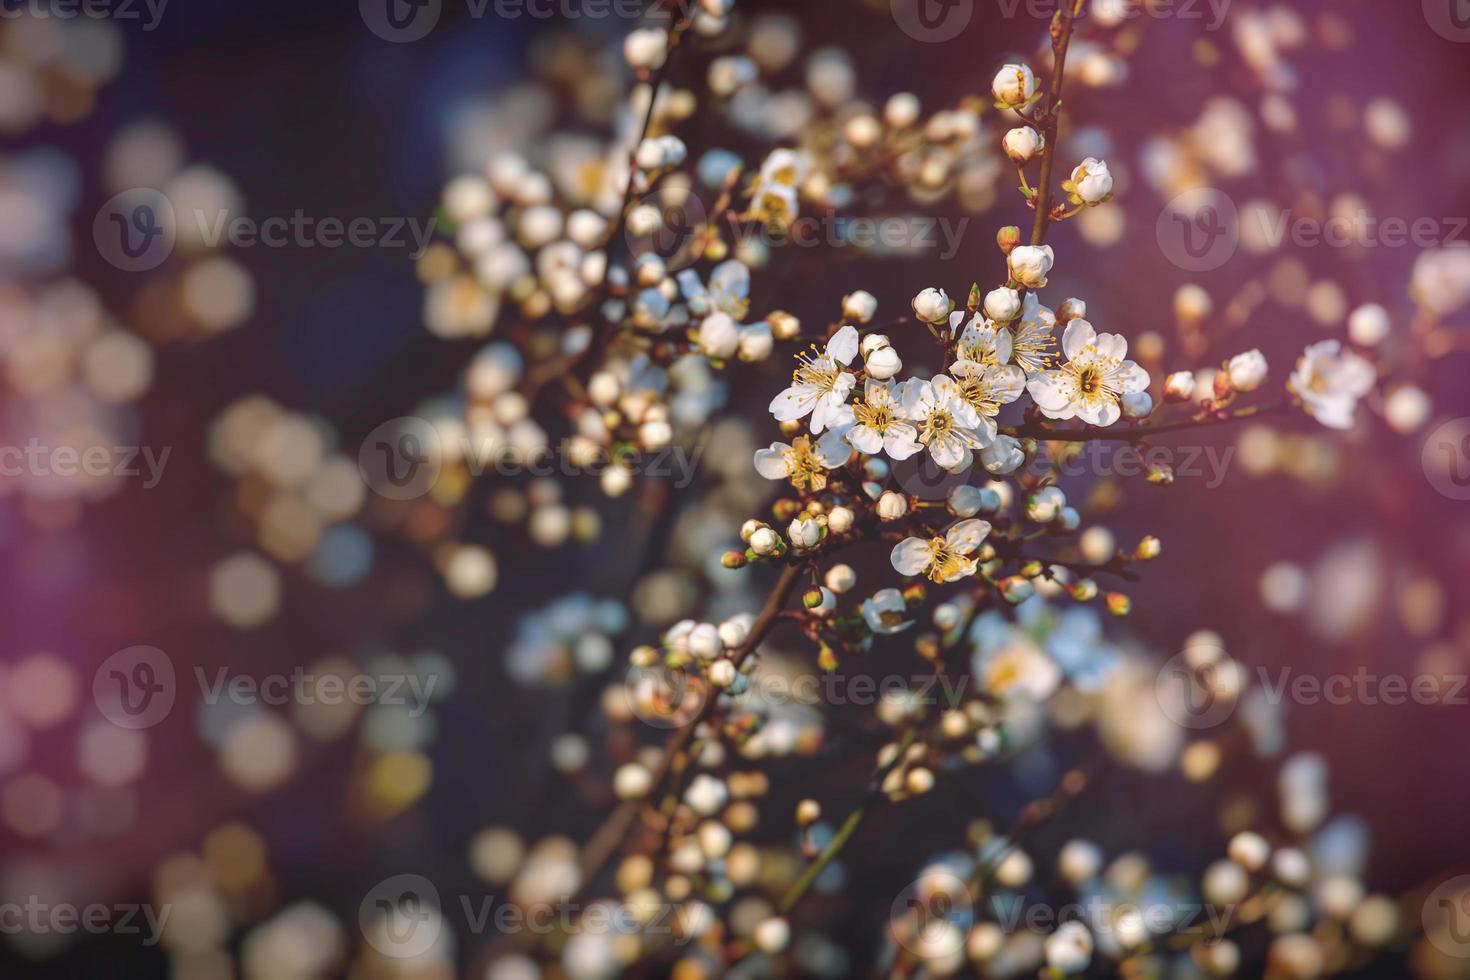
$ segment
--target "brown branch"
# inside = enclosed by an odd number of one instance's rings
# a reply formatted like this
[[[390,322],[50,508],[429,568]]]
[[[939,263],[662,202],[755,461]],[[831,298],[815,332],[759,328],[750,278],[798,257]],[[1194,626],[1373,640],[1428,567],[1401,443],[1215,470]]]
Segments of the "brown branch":
[[[1071,430],[1053,429],[1039,423],[1030,423],[1002,429],[1001,433],[1017,438],[1028,438],[1043,441],[1071,442],[1102,441],[1141,442],[1159,434],[1217,426],[1280,412],[1288,407],[1288,402],[1282,400],[1238,410],[1232,413],[1220,412],[1201,418],[1193,418],[1175,422],[1126,428],[1091,426]]]

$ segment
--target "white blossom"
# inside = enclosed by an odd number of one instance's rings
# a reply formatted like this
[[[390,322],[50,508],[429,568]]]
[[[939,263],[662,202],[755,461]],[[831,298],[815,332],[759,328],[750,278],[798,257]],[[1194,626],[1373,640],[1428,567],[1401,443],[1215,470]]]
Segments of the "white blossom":
[[[1069,323],[1061,344],[1068,360],[1057,368],[1037,373],[1028,381],[1028,390],[1044,415],[1054,419],[1080,418],[1092,425],[1107,426],[1117,421],[1121,414],[1119,402],[1123,395],[1145,390],[1149,384],[1148,372],[1127,358],[1127,340],[1120,335],[1096,333],[1089,321],[1078,319]]]
[[[1230,358],[1226,370],[1231,386],[1239,392],[1250,392],[1258,389],[1265,381],[1268,369],[1266,359],[1257,348]]]
[[[1348,429],[1353,425],[1356,403],[1371,390],[1377,375],[1372,364],[1357,354],[1344,350],[1337,340],[1325,340],[1307,347],[1289,381],[1288,388],[1301,399],[1306,410],[1321,423],[1329,428]]]
[[[755,453],[754,464],[758,473],[768,479],[787,479],[799,490],[821,491],[827,484],[826,471],[843,465],[850,456],[850,449],[843,440],[841,431],[834,430],[818,441],[814,447],[808,436],[797,437],[790,445],[777,442]]]
[[[859,290],[844,297],[842,304],[842,314],[845,319],[853,320],[859,323],[869,323],[876,313],[877,307],[877,300],[870,292]]]
[[[913,620],[906,620],[907,608],[901,592],[894,588],[885,588],[877,592],[861,604],[861,613],[866,623],[873,632],[883,634],[893,634],[906,629],[913,624]]]
[[[768,409],[779,422],[794,421],[811,414],[811,429],[814,434],[820,433],[841,409],[856,380],[856,376],[838,367],[851,364],[858,352],[858,334],[855,328],[846,325],[829,340],[824,350],[819,353],[815,347],[798,355],[798,366],[793,375],[793,384],[775,397]]]
[[[986,317],[999,323],[1007,323],[1017,318],[1022,310],[1022,300],[1018,291],[1008,287],[1000,287],[987,294],[984,300],[983,310]]]
[[[982,418],[963,397],[954,380],[940,374],[930,381],[909,380],[900,399],[906,416],[917,424],[919,442],[926,448],[939,466],[953,473],[969,467],[973,459],[972,450],[983,448],[990,440],[982,436]]]
[[[936,582],[954,581],[973,575],[976,568],[976,560],[970,556],[978,549],[991,529],[991,525],[984,520],[972,519],[958,522],[942,537],[935,536],[927,539],[910,536],[895,546],[891,554],[891,564],[900,574],[911,576],[923,574]]]

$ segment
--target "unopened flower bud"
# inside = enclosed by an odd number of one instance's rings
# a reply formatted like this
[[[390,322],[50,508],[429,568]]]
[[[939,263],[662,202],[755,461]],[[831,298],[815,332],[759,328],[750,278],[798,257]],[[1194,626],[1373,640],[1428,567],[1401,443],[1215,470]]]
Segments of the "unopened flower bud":
[[[722,556],[721,561],[724,568],[731,569],[739,569],[746,565],[746,558],[743,552],[733,550],[725,552]]]
[[[1175,402],[1184,402],[1193,399],[1195,388],[1195,379],[1193,373],[1189,371],[1180,371],[1168,374],[1164,386],[1164,393],[1166,401]]]
[[[851,529],[855,519],[855,515],[849,508],[842,506],[833,507],[828,516],[828,528],[832,533],[841,534]]]
[[[858,323],[869,323],[876,313],[877,301],[875,297],[867,291],[860,290],[844,297],[842,303],[842,313],[844,318]]]
[[[997,234],[997,245],[1004,254],[1009,255],[1022,241],[1020,228],[1016,226],[1003,226]]]
[[[865,365],[867,373],[871,378],[881,381],[893,378],[902,370],[903,364],[896,350],[889,345],[876,350],[866,358]]]
[[[887,491],[881,496],[877,504],[877,514],[882,521],[893,521],[898,520],[906,516],[909,510],[909,505],[906,497],[895,492]]]
[[[1112,592],[1106,595],[1105,602],[1110,613],[1115,616],[1120,617],[1127,616],[1132,610],[1132,599],[1123,593]]]

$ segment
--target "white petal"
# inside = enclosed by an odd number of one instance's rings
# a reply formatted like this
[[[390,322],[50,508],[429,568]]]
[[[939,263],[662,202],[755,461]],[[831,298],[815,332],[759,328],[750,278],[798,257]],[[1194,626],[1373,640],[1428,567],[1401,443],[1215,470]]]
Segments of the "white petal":
[[[1121,394],[1130,394],[1144,391],[1149,387],[1151,380],[1147,371],[1132,361],[1124,361],[1119,370],[1115,375],[1115,381]]]
[[[1084,402],[1077,403],[1076,410],[1076,415],[1091,425],[1106,427],[1117,421],[1121,415],[1120,405],[1116,401]]]
[[[971,455],[963,440],[953,435],[949,435],[939,439],[931,441],[929,445],[930,452],[936,463],[944,469],[951,472],[956,472],[966,466]]]
[[[789,467],[785,458],[785,452],[791,447],[780,443],[773,443],[770,448],[756,451],[754,455],[754,464],[757,471],[762,477],[773,480],[786,478],[789,474]]]
[[[845,432],[841,429],[833,429],[819,439],[817,445],[817,456],[828,469],[833,469],[845,464],[851,455],[851,450],[845,438]]]
[[[1062,343],[1063,349],[1069,360],[1075,359],[1084,348],[1095,343],[1097,338],[1097,334],[1091,324],[1084,319],[1079,318],[1071,321],[1064,332]]]
[[[980,546],[991,531],[991,525],[984,520],[970,519],[957,524],[946,533],[946,543],[949,548],[967,556]]]
[[[904,575],[917,575],[922,573],[929,567],[931,554],[928,542],[911,536],[897,544],[891,552],[891,562],[896,571]]]
[[[813,411],[821,395],[819,390],[810,386],[792,386],[784,390],[773,399],[768,408],[777,421],[785,422],[798,420]]]
[[[1126,338],[1118,334],[1102,333],[1097,335],[1094,345],[1103,356],[1120,361],[1126,358],[1128,346]]]
[[[901,461],[909,458],[922,450],[922,445],[917,442],[917,430],[912,426],[900,423],[889,426],[884,435],[883,448],[891,458]]]
[[[850,364],[859,352],[859,335],[857,330],[849,325],[842,328],[827,342],[826,351],[829,355],[844,365]]]
[[[1025,391],[1026,379],[1024,371],[1016,365],[1006,365],[990,368],[987,378],[991,388],[1000,404],[1007,404],[1015,401]]]
[[[848,439],[852,446],[860,452],[870,455],[876,455],[884,449],[884,438],[873,428],[864,425],[860,425],[853,428],[848,434]]]
[[[1075,411],[1073,404],[1073,388],[1068,375],[1060,371],[1045,371],[1032,375],[1027,384],[1027,389],[1042,412],[1050,418],[1059,419],[1073,418]]]

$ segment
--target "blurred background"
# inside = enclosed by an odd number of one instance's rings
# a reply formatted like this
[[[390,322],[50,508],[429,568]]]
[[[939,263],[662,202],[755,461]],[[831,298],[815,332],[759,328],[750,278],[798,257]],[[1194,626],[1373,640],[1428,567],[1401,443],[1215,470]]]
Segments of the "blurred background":
[[[711,594],[733,608],[759,600],[763,572],[721,585],[709,554],[691,556],[682,497],[722,484],[725,462],[698,468],[691,491],[658,485],[610,503],[588,484],[563,484],[561,541],[498,518],[518,502],[477,485],[452,507],[391,510],[357,480],[357,449],[371,430],[452,388],[483,341],[431,334],[412,232],[435,219],[444,182],[558,130],[604,141],[625,111],[624,18],[503,18],[446,0],[436,29],[411,44],[384,41],[351,2],[172,0],[157,18],[58,21],[29,14],[0,19],[0,337],[8,443],[61,433],[170,453],[158,481],[0,480],[5,651],[0,656],[0,893],[114,905],[169,894],[188,940],[145,947],[136,936],[9,932],[0,941],[5,976],[269,976],[232,965],[249,930],[302,899],[318,903],[347,930],[320,940],[356,946],[358,903],[386,876],[413,871],[449,895],[491,895],[472,847],[487,826],[583,839],[603,816],[606,794],[552,772],[551,742],[570,730],[596,738],[598,685],[621,674],[625,653]],[[1069,96],[1064,159],[1106,154],[1119,180],[1118,202],[1056,229],[1052,296],[1083,295],[1098,329],[1152,336],[1164,365],[1201,368],[1257,346],[1282,380],[1304,344],[1337,334],[1362,303],[1382,303],[1397,329],[1389,345],[1419,350],[1410,287],[1425,248],[1264,246],[1251,240],[1258,202],[1319,218],[1362,209],[1453,229],[1470,210],[1470,48],[1437,32],[1416,4],[1301,2],[1285,7],[1234,0],[1219,31],[1187,18],[1153,18],[1125,65],[1096,63],[1106,83]],[[1421,461],[1428,432],[1469,412],[1464,308],[1434,329],[1435,358],[1403,353],[1387,383],[1415,393],[1376,401],[1343,436],[1302,418],[1181,436],[1181,452],[1234,451],[1220,473],[1154,486],[1085,468],[1063,482],[1070,498],[1093,501],[1120,542],[1153,533],[1165,542],[1117,635],[1169,656],[1195,628],[1217,629],[1238,661],[1307,673],[1464,674],[1470,647],[1463,581],[1470,564],[1468,505],[1441,492]],[[1287,705],[1285,741],[1327,758],[1335,810],[1358,815],[1373,833],[1367,880],[1394,895],[1465,867],[1465,705]],[[812,50],[848,51],[865,99],[911,90],[928,107],[983,93],[998,64],[1037,52],[1046,21],[982,0],[956,38],[922,46],[897,28],[887,4],[738,2],[742,21],[769,15],[801,45],[776,79],[799,92]],[[1003,178],[993,199],[903,207],[968,223],[953,254],[870,255],[851,248],[788,250],[752,286],[753,307],[819,318],[859,286],[897,315],[921,287],[943,283],[954,296],[997,275],[994,229],[1030,218]],[[1016,771],[978,773],[868,827],[874,853],[829,914],[860,958],[874,923],[927,855],[954,845],[977,815],[1004,823],[1092,748],[1081,735],[1057,738]],[[257,218],[295,214],[402,225],[403,246],[268,248],[181,242],[165,264],[141,272],[121,268],[93,234],[115,195],[141,186]],[[1183,869],[1208,862],[1233,793],[1270,792],[1272,769],[1241,766],[1207,794],[1181,776],[1122,774],[1090,792],[1081,813],[1095,839],[1171,857]],[[1194,273],[1171,262],[1157,235],[1167,140],[1183,133],[1241,212],[1241,251],[1219,268]],[[349,673],[353,666],[430,685],[425,705],[200,704],[198,677]],[[609,602],[587,614],[612,651],[601,672],[529,686],[512,675],[527,616],[572,593]],[[92,686],[107,658],[140,645],[164,651],[179,697],[161,720],[133,732],[107,719]],[[785,368],[773,362],[730,373],[724,395],[739,427],[723,445],[765,445],[777,436],[763,408]],[[870,763],[834,752],[772,773],[779,793],[853,792]],[[309,471],[311,517],[272,511],[264,475]],[[695,151],[717,144],[758,161],[758,142],[702,116],[679,133]],[[1263,56],[1237,21],[1273,16],[1280,61]],[[442,542],[492,551],[493,571],[470,554],[446,577]],[[525,480],[510,483],[522,509],[541,505]],[[485,937],[461,937],[460,974]],[[740,492],[755,514],[762,487]]]

